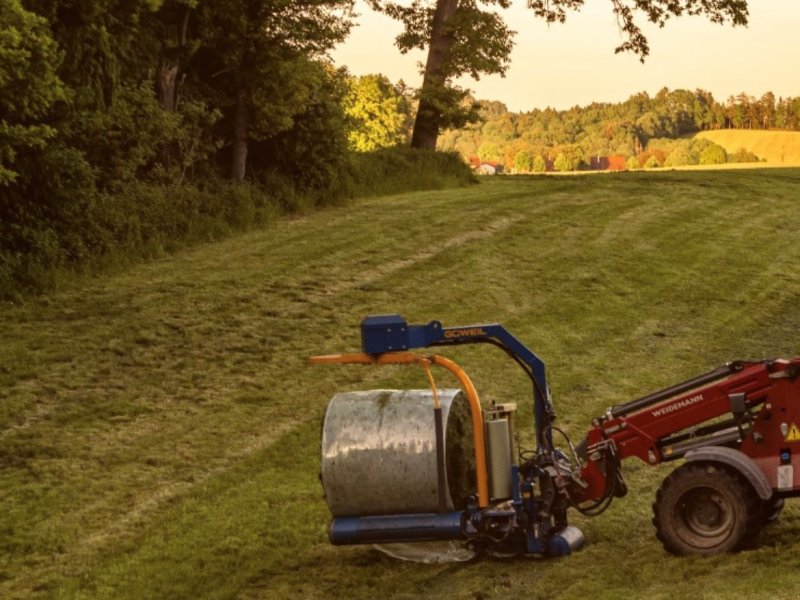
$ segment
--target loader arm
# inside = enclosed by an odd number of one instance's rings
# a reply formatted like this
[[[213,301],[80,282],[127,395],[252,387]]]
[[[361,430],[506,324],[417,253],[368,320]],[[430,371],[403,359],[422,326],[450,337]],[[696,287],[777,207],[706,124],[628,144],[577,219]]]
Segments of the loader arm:
[[[709,447],[724,447],[742,450],[759,465],[771,487],[777,489],[777,468],[781,462],[781,448],[788,445],[789,429],[796,424],[800,413],[798,406],[800,399],[800,358],[790,360],[776,360],[756,362],[738,361],[729,363],[700,376],[624,404],[615,406],[593,421],[586,440],[586,460],[581,474],[589,487],[574,492],[581,500],[596,499],[608,494],[607,486],[614,483],[606,474],[609,455],[613,454],[617,462],[634,456],[651,465],[682,458],[690,452]]]

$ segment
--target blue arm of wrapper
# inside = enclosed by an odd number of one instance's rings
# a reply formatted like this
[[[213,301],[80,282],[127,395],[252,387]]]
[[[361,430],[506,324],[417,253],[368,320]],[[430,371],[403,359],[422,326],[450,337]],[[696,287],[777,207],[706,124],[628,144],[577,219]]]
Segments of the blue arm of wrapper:
[[[491,343],[506,351],[521,366],[533,383],[533,404],[537,443],[541,447],[552,449],[552,439],[549,425],[553,422],[555,416],[549,396],[544,362],[533,352],[501,325],[496,324],[473,325],[461,327],[443,327],[439,321],[432,321],[425,325],[409,325],[401,315],[376,315],[366,317],[361,324],[362,348],[365,353],[375,355],[390,352],[401,352],[416,348],[425,348],[435,346],[457,345],[481,343]]]

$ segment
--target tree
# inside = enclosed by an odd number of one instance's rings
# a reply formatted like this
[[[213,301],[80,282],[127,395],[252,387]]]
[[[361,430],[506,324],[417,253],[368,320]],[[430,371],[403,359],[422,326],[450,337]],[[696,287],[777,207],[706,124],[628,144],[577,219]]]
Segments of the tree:
[[[572,170],[571,162],[565,153],[561,151],[556,157],[554,161],[554,167],[558,172],[564,172]]]
[[[199,77],[223,114],[221,125],[227,129],[226,139],[230,152],[230,177],[236,182],[245,178],[248,156],[248,145],[251,140],[275,134],[290,127],[297,102],[309,101],[308,92],[314,87],[305,83],[294,71],[299,59],[320,58],[349,32],[352,0],[226,0],[202,3],[198,6],[197,29],[201,46],[194,61]]]
[[[18,176],[15,166],[15,160],[19,151],[24,148],[41,148],[56,132],[43,121],[55,102],[65,99],[65,90],[56,73],[59,58],[55,42],[49,34],[46,21],[23,8],[19,0],[8,0],[0,3],[0,188],[12,183]]]
[[[666,159],[663,164],[668,167],[690,165],[697,165],[699,162],[699,157],[702,151],[708,145],[712,143],[707,140],[699,139],[681,139],[675,141]]]
[[[529,173],[533,171],[534,163],[534,159],[529,151],[524,149],[517,153],[514,162],[514,168],[517,173]]]
[[[162,108],[168,112],[176,111],[180,103],[182,88],[187,76],[187,69],[192,57],[199,47],[199,40],[192,35],[191,26],[195,18],[198,0],[163,0],[163,4],[153,20],[153,29],[160,43],[160,50],[155,82],[155,89]]]
[[[762,95],[760,102],[761,107],[762,125],[763,129],[769,129],[774,126],[776,119],[776,109],[775,104],[776,102],[774,94],[770,91],[769,91]]]
[[[398,48],[404,53],[414,48],[427,49],[428,54],[423,73],[423,82],[419,95],[419,103],[412,138],[412,147],[434,149],[440,130],[449,127],[460,127],[477,119],[476,107],[463,107],[462,102],[467,95],[465,91],[451,84],[453,78],[466,73],[477,79],[483,74],[505,73],[511,49],[513,33],[498,14],[485,9],[484,5],[508,8],[511,0],[414,0],[409,7],[396,2],[380,0],[368,0],[371,5],[403,23],[406,30],[396,39]]]
[[[644,145],[651,138],[667,137],[674,132],[670,126],[671,119],[667,115],[661,114],[655,111],[649,111],[637,119],[635,124],[637,135]]]
[[[735,112],[745,106],[732,96],[727,106],[715,101],[709,92],[664,89],[651,99],[646,93],[635,94],[623,103],[593,103],[587,106],[558,111],[553,109],[535,110],[524,113],[509,112],[502,103],[480,101],[481,121],[459,130],[445,130],[440,137],[439,149],[459,152],[466,160],[490,149],[495,161],[500,159],[508,170],[514,169],[517,155],[522,151],[554,157],[563,151],[567,157],[576,159],[576,164],[587,163],[592,156],[637,156],[641,166],[653,152],[658,152],[659,162],[666,166],[698,163],[700,154],[710,142],[700,138],[686,139],[687,132],[739,122]],[[788,128],[796,128],[800,123],[800,99],[782,98],[775,103],[773,123]],[[759,102],[758,117],[752,126],[760,127],[770,106],[768,91]],[[742,94],[742,101],[752,105],[752,96]],[[730,118],[725,117],[726,110],[731,114]]]
[[[158,39],[150,27],[150,19],[162,4],[164,0],[97,0],[78,2],[71,0],[25,0],[26,7],[47,19],[62,56],[58,72],[61,79],[72,89],[75,96],[73,102],[76,107],[98,110],[110,107],[115,101],[121,85],[126,82],[138,83],[151,76]]]
[[[502,150],[499,144],[492,142],[483,142],[478,149],[478,155],[483,162],[489,161],[490,162],[500,162],[502,158]]]
[[[718,127],[716,111],[717,106],[712,93],[698,88],[695,92],[696,102],[695,101],[694,119],[696,124],[700,129],[707,130],[713,127]]]
[[[57,73],[67,90],[65,108],[55,113],[51,124],[58,134],[51,143],[61,148],[73,148],[93,166],[96,186],[102,190],[125,188],[129,177],[159,171],[179,135],[179,124],[184,115],[173,114],[174,105],[166,115],[156,96],[159,58],[165,44],[167,15],[171,6],[184,4],[184,0],[96,0],[81,2],[70,0],[26,0],[25,5],[47,20],[53,37],[58,46],[60,58]]]
[[[320,194],[334,196],[339,193],[349,166],[349,157],[347,151],[347,121],[343,107],[347,87],[344,72],[321,62],[297,58],[293,64],[285,66],[296,74],[299,79],[293,85],[302,85],[303,94],[291,113],[291,124],[275,130],[262,129],[263,125],[270,122],[264,112],[269,112],[271,104],[260,99],[256,104],[257,109],[254,115],[254,128],[248,162],[252,167],[256,176],[268,177],[277,173],[280,178],[291,183],[293,188],[303,193],[311,193],[319,198]]]
[[[658,168],[662,166],[658,159],[656,155],[651,155],[644,163],[641,168],[647,169]]]
[[[735,128],[745,128],[752,129],[754,121],[758,121],[753,105],[755,99],[743,92],[734,97],[730,97],[728,102],[731,106],[731,115],[732,123]]]
[[[8,281],[38,289],[55,269],[107,252],[157,248],[200,231],[213,231],[206,223],[247,225],[259,221],[276,202],[286,207],[344,197],[353,167],[347,148],[347,122],[343,107],[345,77],[325,60],[325,53],[348,32],[353,0],[0,0],[0,296],[5,296]],[[226,165],[236,181],[247,171],[254,181],[246,187],[221,185],[215,167]]]
[[[458,126],[475,119],[475,111],[465,111],[458,105],[467,93],[451,84],[455,77],[466,74],[477,80],[483,74],[503,74],[507,68],[514,34],[494,8],[507,9],[511,0],[412,0],[410,4],[384,0],[367,0],[371,6],[402,22],[405,30],[396,38],[397,47],[404,53],[413,48],[428,49],[412,142],[412,147],[434,149],[440,131],[445,128]],[[633,51],[642,61],[649,53],[649,45],[637,22],[641,18],[662,27],[672,16],[689,15],[704,15],[714,22],[741,25],[747,24],[747,0],[611,0],[611,8],[624,38],[615,52]],[[579,11],[586,0],[527,0],[535,16],[552,23],[565,21],[568,11]]]
[[[727,155],[725,149],[716,144],[711,144],[702,151],[699,158],[699,164],[704,165],[723,164],[727,162]]]
[[[408,99],[400,93],[384,75],[366,75],[366,76],[348,79],[348,92],[345,98],[345,111],[352,123],[348,136],[351,147],[357,151],[363,152],[397,145],[405,141],[405,125],[410,109]]]
[[[749,151],[742,147],[740,147],[737,151],[727,156],[727,162],[734,163],[759,162],[759,158],[753,152]]]
[[[790,126],[794,129],[800,128],[800,96],[794,97],[791,101],[789,110],[790,118]]]

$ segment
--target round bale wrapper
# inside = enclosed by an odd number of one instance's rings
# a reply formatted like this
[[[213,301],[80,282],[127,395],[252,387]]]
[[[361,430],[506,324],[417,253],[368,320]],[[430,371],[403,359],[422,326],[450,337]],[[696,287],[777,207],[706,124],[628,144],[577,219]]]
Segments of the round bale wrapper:
[[[433,394],[431,390],[372,390],[338,393],[330,400],[323,423],[321,477],[327,502],[333,517],[426,513],[436,512],[438,508],[436,449]],[[443,415],[448,510],[463,509],[475,488],[474,448],[471,420],[468,401],[460,390],[446,389],[438,391]]]

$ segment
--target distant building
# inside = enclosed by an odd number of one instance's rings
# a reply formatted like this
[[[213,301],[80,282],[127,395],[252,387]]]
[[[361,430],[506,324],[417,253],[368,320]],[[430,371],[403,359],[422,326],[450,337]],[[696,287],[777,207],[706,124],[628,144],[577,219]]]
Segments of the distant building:
[[[604,170],[619,171],[626,170],[626,158],[621,155],[614,155],[610,156],[595,156],[590,158],[589,169],[602,171]]]
[[[627,169],[627,161],[625,156],[621,155],[613,155],[609,157],[609,170],[616,171],[622,171]]]
[[[503,173],[503,166],[501,163],[494,161],[482,161],[478,169],[478,173],[486,175],[494,175]]]
[[[593,156],[590,158],[589,169],[592,170],[607,170],[610,164],[609,157],[605,156]]]

